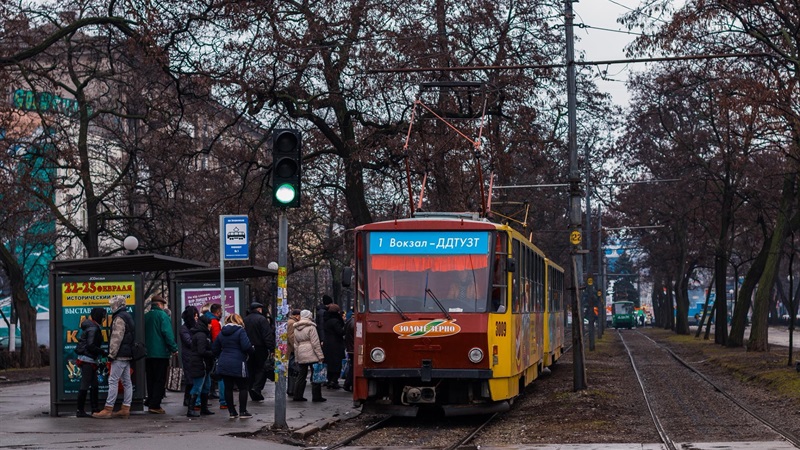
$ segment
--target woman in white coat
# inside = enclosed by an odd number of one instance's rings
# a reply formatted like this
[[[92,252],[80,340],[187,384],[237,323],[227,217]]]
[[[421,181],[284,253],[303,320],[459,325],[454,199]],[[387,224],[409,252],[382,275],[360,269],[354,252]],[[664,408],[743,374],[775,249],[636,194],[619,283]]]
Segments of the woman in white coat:
[[[324,362],[324,358],[317,330],[316,324],[312,318],[312,313],[308,310],[302,310],[300,314],[300,320],[294,324],[294,349],[295,359],[299,367],[299,371],[295,383],[295,387],[293,395],[293,401],[306,401],[307,399],[303,397],[308,375],[313,364],[319,362]],[[323,402],[328,399],[322,398],[322,383],[314,383],[312,378],[312,402]]]

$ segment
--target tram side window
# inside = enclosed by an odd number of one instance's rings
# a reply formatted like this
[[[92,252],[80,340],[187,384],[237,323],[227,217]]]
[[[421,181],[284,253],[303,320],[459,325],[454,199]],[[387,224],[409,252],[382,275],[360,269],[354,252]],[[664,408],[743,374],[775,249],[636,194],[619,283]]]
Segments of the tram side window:
[[[517,271],[515,272],[513,277],[514,281],[514,285],[511,294],[511,312],[519,312],[519,298],[524,295],[523,291],[525,282],[525,255],[522,251],[519,241],[515,240],[512,246],[512,252],[515,258],[517,258]]]
[[[524,250],[526,256],[525,273],[526,283],[525,281],[526,290],[526,294],[523,301],[521,311],[524,312],[529,312],[531,308],[532,298],[534,294],[534,287],[532,281],[533,261],[531,249],[526,247]]]
[[[544,311],[544,269],[545,271],[544,260],[540,254],[535,254],[535,258],[536,262],[535,267],[535,284],[536,290],[534,311],[539,312]]]
[[[508,276],[506,262],[508,257],[507,250],[507,242],[506,235],[498,232],[495,247],[495,255],[491,295],[491,312],[505,312],[505,308],[507,288],[507,282]]]

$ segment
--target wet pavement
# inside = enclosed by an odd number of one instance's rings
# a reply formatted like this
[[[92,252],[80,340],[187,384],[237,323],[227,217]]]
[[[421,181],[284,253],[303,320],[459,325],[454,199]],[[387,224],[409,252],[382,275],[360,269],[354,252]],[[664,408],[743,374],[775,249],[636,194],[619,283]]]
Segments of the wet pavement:
[[[274,425],[274,383],[268,383],[263,393],[266,398],[263,402],[248,402],[247,410],[255,416],[250,419],[229,419],[228,411],[220,409],[218,401],[214,399],[212,408],[216,415],[197,418],[186,418],[186,407],[182,406],[183,393],[169,391],[162,405],[167,414],[160,415],[143,412],[133,412],[130,418],[104,420],[88,418],[77,418],[73,415],[63,414],[57,417],[50,417],[50,386],[46,381],[32,384],[3,384],[0,388],[0,448],[57,449],[111,448],[116,449],[233,449],[295,449],[299,447],[266,441],[236,437],[239,433],[249,434]],[[287,397],[285,417],[288,428],[296,432],[303,430],[310,431],[359,414],[359,410],[352,407],[352,394],[345,391],[323,389],[323,396],[329,400],[322,403],[292,401]],[[307,398],[311,398],[310,385],[306,393]]]

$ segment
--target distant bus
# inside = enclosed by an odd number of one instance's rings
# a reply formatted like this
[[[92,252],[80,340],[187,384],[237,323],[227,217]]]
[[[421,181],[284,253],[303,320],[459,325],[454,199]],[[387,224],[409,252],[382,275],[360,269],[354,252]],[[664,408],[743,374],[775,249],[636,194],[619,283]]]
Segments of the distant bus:
[[[688,312],[688,323],[691,325],[695,325],[699,324],[702,318],[705,305],[705,302],[695,302],[697,303],[690,304]],[[706,320],[708,320],[708,316],[710,316],[715,304],[711,302],[706,313],[707,315]]]

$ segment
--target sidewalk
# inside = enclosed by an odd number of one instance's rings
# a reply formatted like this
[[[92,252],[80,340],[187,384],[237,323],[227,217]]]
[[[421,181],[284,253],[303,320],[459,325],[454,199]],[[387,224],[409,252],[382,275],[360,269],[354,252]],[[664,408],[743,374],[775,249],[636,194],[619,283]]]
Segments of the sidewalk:
[[[774,325],[768,327],[768,341],[770,345],[777,345],[789,348],[790,332],[787,326],[783,325]],[[792,346],[794,350],[800,349],[800,329],[795,329],[792,335]],[[746,343],[750,335],[750,326],[746,326],[744,334],[744,341]],[[694,335],[697,329],[696,325],[690,325],[690,334]],[[714,336],[714,326],[712,326],[709,333]]]
[[[260,403],[248,401],[248,409],[255,417],[245,420],[230,420],[227,410],[220,410],[218,401],[214,400],[212,410],[217,414],[198,418],[186,418],[186,407],[182,406],[183,393],[169,392],[162,405],[168,414],[158,415],[142,412],[133,413],[128,420],[118,419],[104,420],[85,418],[78,419],[72,415],[50,416],[49,382],[30,384],[9,384],[0,387],[0,448],[26,448],[67,449],[104,448],[140,450],[144,448],[173,449],[266,449],[296,450],[297,447],[273,442],[235,437],[240,434],[247,435],[274,424],[274,383],[268,383],[263,392],[266,400]],[[342,390],[333,391],[323,388],[323,396],[329,400],[323,403],[294,402],[287,398],[286,407],[286,421],[290,430],[296,431],[308,426],[312,428],[324,427],[333,422],[356,416],[360,411],[352,408],[352,394]],[[307,398],[311,399],[310,384],[306,393]]]

